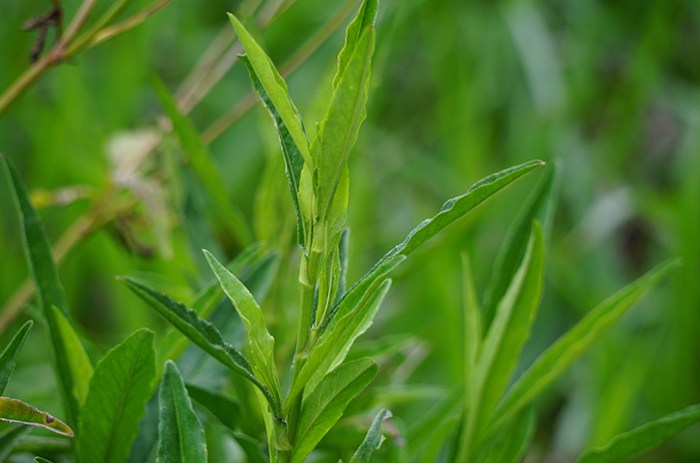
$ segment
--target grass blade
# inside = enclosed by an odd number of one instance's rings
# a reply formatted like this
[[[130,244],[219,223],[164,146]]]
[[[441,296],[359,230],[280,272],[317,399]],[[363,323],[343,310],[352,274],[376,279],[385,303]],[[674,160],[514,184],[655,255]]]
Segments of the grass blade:
[[[307,138],[305,134],[301,117],[290,98],[286,84],[269,58],[262,49],[235,16],[229,14],[230,20],[248,57],[250,65],[280,117],[296,146],[304,162],[311,164],[311,157]]]
[[[391,417],[391,412],[386,409],[381,409],[375,417],[363,441],[356,451],[353,455],[349,463],[369,463],[373,452],[379,448],[384,440],[384,437],[381,431],[382,423]]]
[[[541,294],[544,265],[544,250],[542,233],[539,223],[535,222],[525,255],[506,293],[498,305],[494,320],[483,341],[476,369],[472,394],[469,398],[467,422],[460,455],[464,462],[474,453],[480,444],[485,429],[506,387],[518,360],[520,352],[529,335]]]
[[[345,409],[351,400],[367,387],[376,374],[377,366],[371,359],[362,359],[342,365],[327,375],[314,391],[303,402],[295,439],[296,444],[292,456],[292,463],[301,463],[308,455],[322,438],[341,417]]]
[[[596,449],[591,449],[583,453],[576,463],[621,463],[656,446],[679,433],[688,427],[700,421],[700,404],[695,404],[684,409],[638,427],[630,431],[617,435],[607,446]]]
[[[517,413],[547,387],[615,323],[652,287],[663,277],[679,265],[679,260],[672,260],[661,264],[601,303],[536,359],[532,365],[516,382],[501,403],[494,416],[492,430],[496,429]]]
[[[152,394],[152,384],[156,374],[155,359],[154,334],[151,330],[141,329],[108,352],[97,364],[91,381],[88,395],[81,412],[80,431],[77,441],[78,462],[91,462],[120,463],[127,460],[133,443],[139,430],[139,423],[145,412],[146,404]]]
[[[32,277],[36,287],[36,295],[47,323],[53,351],[55,372],[59,380],[59,386],[64,404],[67,421],[71,423],[77,423],[79,412],[79,400],[74,394],[75,381],[69,364],[67,347],[62,338],[51,306],[56,306],[66,318],[70,318],[66,299],[52,255],[50,246],[41,219],[31,203],[25,186],[15,168],[5,156],[0,153],[0,160],[9,176],[15,203],[22,229],[23,243],[28,259]]]
[[[160,80],[154,78],[153,83],[161,103],[169,119],[184,151],[187,155],[193,169],[213,203],[212,218],[215,222],[222,220],[227,229],[237,238],[239,243],[246,246],[252,243],[253,235],[249,225],[246,221],[243,214],[229,201],[229,193],[221,176],[220,172],[207,148],[193,124],[178,108],[176,103]]]
[[[3,393],[16,366],[17,359],[28,337],[29,332],[33,325],[33,321],[27,321],[18,331],[0,356],[0,396]]]
[[[33,459],[35,463],[54,463],[49,460],[38,456],[37,457],[33,457],[35,458]]]
[[[11,454],[14,448],[20,441],[26,435],[31,431],[31,427],[25,426],[17,425],[8,429],[1,434],[0,435],[0,461],[8,461],[8,458]]]
[[[253,296],[241,282],[220,263],[216,260],[212,254],[205,250],[204,254],[219,283],[238,313],[247,331],[251,353],[253,370],[257,376],[263,379],[263,381],[274,394],[278,403],[280,400],[280,388],[274,358],[274,339],[267,330],[263,313]]]
[[[254,374],[244,356],[234,348],[225,342],[217,328],[209,322],[199,317],[197,313],[166,295],[151,288],[143,283],[131,278],[121,278],[131,290],[154,308],[169,322],[192,341],[214,358],[258,387],[268,401],[273,410],[277,413],[279,409],[279,405],[270,391]]]
[[[167,361],[165,368],[159,396],[160,408],[159,433],[160,439],[156,463],[199,463],[207,461],[207,453],[203,428],[194,411],[181,376],[173,361]]]
[[[17,399],[5,397],[0,397],[0,421],[23,424],[29,426],[40,427],[68,437],[73,437],[75,432],[65,423],[49,414]]]

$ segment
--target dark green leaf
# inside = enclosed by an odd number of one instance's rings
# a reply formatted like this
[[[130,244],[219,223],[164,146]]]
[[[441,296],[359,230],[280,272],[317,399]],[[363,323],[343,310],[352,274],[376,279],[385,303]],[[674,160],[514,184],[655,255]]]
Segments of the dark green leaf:
[[[391,412],[386,409],[381,409],[374,419],[363,441],[356,451],[353,455],[349,463],[369,463],[373,452],[380,447],[384,439],[381,430],[383,421],[391,417]]]
[[[494,415],[492,429],[496,429],[531,401],[552,382],[596,341],[640,299],[643,295],[671,270],[679,265],[679,261],[675,260],[662,263],[641,277],[601,303],[536,359],[532,365],[516,382],[505,397]]]
[[[118,463],[126,461],[129,455],[132,444],[139,430],[139,423],[145,412],[146,404],[152,393],[152,383],[156,374],[155,360],[154,333],[149,330],[143,329],[136,332],[120,344],[109,351],[97,364],[91,380],[87,398],[81,411],[80,432],[77,441],[78,461],[86,463],[93,462]]]
[[[122,279],[132,291],[156,309],[165,319],[206,352],[233,371],[243,376],[261,390],[275,412],[279,410],[278,405],[270,391],[253,373],[248,362],[243,355],[230,345],[224,341],[218,329],[208,321],[198,317],[197,313],[182,304],[136,280],[131,278],[124,277]]]
[[[345,363],[327,375],[310,395],[303,401],[295,438],[295,444],[291,463],[302,463],[308,455],[322,438],[341,417],[345,409],[351,400],[367,387],[376,374],[377,366],[371,359],[361,359],[356,361]]]
[[[41,457],[37,456],[38,457],[34,457],[34,462],[37,463],[52,463],[51,461]]]
[[[628,432],[622,433],[613,438],[609,444],[601,448],[588,450],[578,459],[576,463],[621,463],[656,446],[679,433],[690,426],[700,421],[700,404],[695,404],[684,409],[638,427]]]
[[[67,424],[47,413],[19,400],[6,397],[0,397],[0,421],[15,423],[44,428],[59,434],[70,437],[74,437],[74,432]]]
[[[172,361],[167,361],[165,368],[159,396],[160,408],[159,435],[160,439],[156,463],[200,463],[207,462],[205,437],[203,428],[194,411],[183,381],[177,368]]]
[[[59,387],[63,399],[68,422],[76,424],[79,414],[79,399],[74,395],[75,384],[68,358],[67,348],[57,325],[52,306],[56,306],[65,316],[69,318],[67,301],[58,274],[44,227],[38,214],[30,202],[28,193],[17,171],[7,158],[0,153],[0,160],[10,178],[16,207],[22,228],[23,243],[28,259],[31,272],[36,288],[37,298],[45,316],[49,329],[49,334],[53,348],[54,364],[56,374],[59,379]]]
[[[3,393],[16,366],[17,359],[27,339],[30,330],[33,324],[33,321],[28,321],[20,328],[11,341],[0,356],[0,396]]]

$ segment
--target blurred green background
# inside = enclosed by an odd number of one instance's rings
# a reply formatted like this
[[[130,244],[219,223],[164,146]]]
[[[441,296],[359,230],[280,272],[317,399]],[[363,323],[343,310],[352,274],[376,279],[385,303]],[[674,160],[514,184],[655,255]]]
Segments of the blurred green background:
[[[685,263],[539,400],[537,441],[526,461],[567,462],[587,445],[605,443],[615,434],[700,400],[700,4],[693,0],[591,1],[384,0],[381,4],[368,116],[351,160],[351,249],[349,281],[354,281],[418,222],[435,213],[445,199],[463,193],[474,180],[528,159],[542,159],[559,169],[558,194],[549,243],[545,295],[522,366],[601,300],[664,258],[680,255]],[[129,149],[114,144],[117,136],[134,144],[138,131],[157,127],[161,109],[149,78],[156,74],[174,94],[218,35],[230,33],[225,13],[230,10],[261,24],[256,33],[275,63],[282,66],[325,28],[332,32],[288,79],[291,94],[307,122],[319,119],[347,19],[359,2],[318,0],[214,1],[176,0],[144,24],[49,71],[0,117],[0,149],[19,167],[36,200],[50,236],[55,241],[99,204],[111,220],[77,242],[61,265],[61,276],[76,318],[99,349],[106,349],[140,326],[162,330],[163,323],[113,278],[123,274],[143,276],[174,295],[187,299],[208,279],[198,250],[204,246],[232,259],[243,246],[215,227],[201,187],[182,163],[177,142],[168,135],[126,184],[116,181]],[[410,423],[461,378],[462,359],[460,251],[470,253],[478,286],[484,290],[500,243],[539,173],[507,190],[413,258],[395,277],[395,285],[366,340],[405,334],[398,370],[377,380],[378,400],[397,383],[414,385],[415,395],[391,407],[397,423]],[[286,257],[265,306],[278,339],[293,341],[297,254],[293,247],[293,218],[274,129],[258,104],[212,141],[210,150],[229,190],[230,202],[243,212],[257,235]],[[0,91],[4,91],[27,67],[38,33],[22,31],[24,22],[49,10],[50,1],[0,1]],[[28,275],[6,179],[1,176],[0,199],[0,306],[6,306]],[[47,341],[37,328],[7,393],[39,405],[53,403]],[[235,64],[189,114],[206,139],[214,138],[210,126],[248,95],[251,88],[244,68]],[[636,462],[696,462],[700,457],[700,429],[696,426]],[[22,314],[2,326],[4,339],[37,310],[23,304]],[[62,1],[68,17],[78,8],[79,1]],[[136,0],[134,12],[149,3]]]

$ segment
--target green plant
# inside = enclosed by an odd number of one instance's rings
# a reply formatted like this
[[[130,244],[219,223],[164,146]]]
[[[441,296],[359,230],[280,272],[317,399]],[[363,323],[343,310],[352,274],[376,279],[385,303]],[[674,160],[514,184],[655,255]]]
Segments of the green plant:
[[[230,265],[222,265],[209,251],[204,254],[218,282],[209,286],[188,307],[138,279],[124,278],[126,285],[155,308],[182,336],[171,330],[155,349],[153,332],[140,329],[94,364],[85,347],[90,346],[75,330],[40,221],[15,170],[7,164],[17,202],[40,306],[49,329],[67,422],[76,427],[75,454],[78,461],[126,461],[134,439],[145,438],[138,425],[159,379],[156,461],[203,461],[207,452],[205,425],[211,422],[234,439],[250,461],[304,462],[379,371],[374,358],[347,358],[355,340],[369,328],[391,284],[388,275],[425,242],[497,192],[544,163],[534,161],[507,169],[476,183],[465,194],[446,202],[438,214],[420,224],[352,286],[346,289],[348,232],[345,227],[349,189],[348,157],[363,121],[374,45],[374,21],[377,3],[367,0],[348,29],[326,114],[309,143],[300,115],[289,97],[286,85],[270,60],[236,17],[230,18],[247,54],[244,60],[255,88],[277,125],[294,209],[298,242],[301,251],[298,288],[300,299],[293,364],[278,364],[276,343],[258,301],[255,284],[274,273],[274,256],[259,245],[248,246]],[[408,435],[407,459],[458,461],[518,461],[527,450],[534,426],[531,402],[665,274],[677,264],[669,261],[609,298],[557,341],[508,390],[508,385],[534,320],[543,281],[545,238],[537,218],[546,224],[555,176],[550,169],[505,243],[482,311],[465,257],[465,375],[463,388],[450,395]],[[582,455],[581,462],[617,461],[653,445],[700,419],[696,406],[617,438],[607,449]],[[187,343],[186,338],[247,383],[235,383],[238,402],[223,393],[186,382],[173,360],[179,358]],[[226,206],[221,184],[197,133],[160,85],[159,95],[192,165],[220,209]],[[229,297],[247,334],[248,346],[241,351],[210,321],[223,291]],[[381,443],[381,426],[389,413],[384,409],[378,413],[349,461],[366,462]],[[241,414],[263,423],[268,443],[261,445],[254,433],[244,433],[238,419]],[[34,412],[34,421],[6,413],[2,417],[31,423],[47,420],[43,412]],[[238,218],[222,209],[223,220],[236,230]],[[139,439],[131,457],[146,448]],[[153,423],[146,414],[142,430]]]

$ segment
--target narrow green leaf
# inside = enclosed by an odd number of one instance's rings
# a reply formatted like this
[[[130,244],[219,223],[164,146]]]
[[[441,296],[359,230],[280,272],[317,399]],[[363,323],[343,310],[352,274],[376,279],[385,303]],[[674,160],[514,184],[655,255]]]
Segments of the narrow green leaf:
[[[37,463],[53,463],[49,460],[38,456],[36,457],[34,457],[34,462]]]
[[[154,332],[141,328],[124,341],[109,351],[97,364],[90,383],[86,401],[82,409],[77,444],[78,461],[86,463],[93,462],[117,463],[126,461],[135,438],[139,430],[139,423],[145,412],[146,404],[152,394],[152,385],[156,372],[155,361]]]
[[[306,393],[311,392],[318,383],[333,366],[339,364],[344,358],[355,339],[369,327],[379,307],[391,284],[389,279],[366,290],[362,297],[358,299],[353,310],[333,319],[318,340],[302,367],[299,373],[294,379],[286,402],[290,405],[300,392],[306,387]],[[403,259],[388,261],[384,270],[385,274]]]
[[[301,117],[289,96],[286,84],[267,55],[240,22],[233,15],[229,14],[230,20],[248,57],[249,63],[281,119],[294,142],[305,163],[311,163],[311,156],[309,150],[308,141],[305,134]]]
[[[345,223],[349,183],[347,179],[347,161],[358,136],[360,127],[366,116],[365,108],[367,99],[371,69],[371,60],[374,48],[375,33],[373,28],[369,27],[363,31],[344,72],[334,92],[325,118],[320,124],[317,137],[311,148],[318,172],[318,196],[320,220],[328,225],[331,234],[339,233]],[[345,171],[345,179],[341,182],[341,177]]]
[[[679,433],[690,426],[700,421],[700,404],[695,404],[684,409],[638,427],[628,432],[622,433],[613,438],[610,443],[601,448],[591,449],[582,454],[576,463],[621,463],[658,445]]]
[[[248,245],[253,242],[253,234],[242,212],[233,205],[229,199],[229,192],[218,168],[196,129],[189,119],[181,113],[175,101],[159,79],[154,78],[153,83],[161,103],[186,154],[194,171],[213,203],[211,210],[216,212],[211,217],[216,221],[222,220],[224,224],[236,237],[241,244]]]
[[[33,321],[27,321],[18,331],[0,356],[0,396],[3,393],[16,366],[17,359],[28,337],[29,331],[33,325]]]
[[[349,263],[348,261],[349,253],[350,229],[346,227],[342,231],[339,244],[339,251],[338,255],[340,268],[340,272],[334,305],[338,302],[345,293],[347,284],[347,271]]]
[[[23,242],[29,265],[36,288],[36,296],[45,316],[53,349],[54,366],[66,412],[67,422],[76,423],[79,415],[79,402],[73,391],[75,382],[69,364],[67,350],[58,328],[54,313],[51,307],[55,305],[65,316],[69,318],[67,301],[61,284],[44,227],[38,214],[31,204],[27,190],[15,168],[5,156],[0,153],[0,160],[9,176],[15,203],[22,229]]]
[[[272,253],[266,251],[261,243],[254,243],[243,250],[227,267],[232,273],[237,274],[244,283],[261,271],[270,271],[268,260],[272,257]],[[213,278],[210,284],[198,293],[191,307],[201,319],[209,319],[223,296],[223,291],[217,280]],[[174,328],[169,328],[158,348],[158,358],[164,366],[164,361],[169,359],[176,360],[186,348],[188,343],[188,338]]]
[[[254,87],[261,99],[264,105],[272,117],[276,127],[282,150],[285,166],[285,170],[293,203],[295,209],[297,220],[297,233],[298,243],[304,247],[305,241],[305,224],[301,208],[299,194],[301,175],[304,164],[304,160],[288,128],[270,97],[267,93],[248,57],[244,55],[239,57],[239,60],[245,64],[247,68]]]
[[[301,463],[308,455],[322,438],[341,417],[345,409],[351,400],[367,387],[376,374],[377,366],[371,359],[361,359],[356,361],[345,363],[327,375],[314,391],[303,401],[296,434],[294,450],[292,456],[292,463]]]
[[[47,413],[17,399],[5,397],[0,397],[0,421],[15,423],[44,428],[59,434],[70,437],[74,437],[74,432],[67,424]]]
[[[391,412],[386,409],[382,409],[377,413],[363,441],[356,451],[353,455],[349,463],[369,463],[373,452],[379,448],[384,440],[384,437],[381,431],[382,423],[391,417]]]
[[[526,163],[507,169],[487,177],[472,185],[466,193],[458,197],[453,198],[444,203],[439,213],[435,216],[422,222],[410,232],[404,240],[389,251],[359,280],[352,287],[331,310],[330,319],[343,308],[348,310],[355,306],[354,301],[361,297],[365,292],[367,287],[371,286],[379,277],[387,274],[381,272],[388,261],[398,256],[407,256],[427,241],[456,220],[463,216],[494,194],[533,169],[545,164],[541,161],[531,161]],[[349,304],[346,299],[353,300]]]
[[[274,394],[278,403],[280,400],[280,388],[274,360],[274,339],[270,334],[267,329],[262,311],[252,295],[248,290],[237,278],[215,259],[212,254],[205,250],[204,253],[209,264],[217,279],[238,313],[248,333],[249,343],[252,359],[253,370],[258,377],[263,378],[263,381]]]
[[[167,360],[159,395],[160,408],[159,433],[160,438],[156,463],[199,463],[207,461],[207,452],[203,427],[195,414],[180,373],[172,361]]]
[[[601,303],[536,359],[532,365],[511,388],[494,415],[492,429],[496,429],[513,416],[547,387],[615,323],[652,287],[663,277],[679,265],[679,260],[672,260],[661,264]]]
[[[60,333],[66,352],[66,359],[70,368],[74,382],[73,394],[77,399],[79,404],[82,406],[88,394],[90,380],[93,373],[93,367],[91,362],[78,335],[75,331],[71,323],[56,306],[52,306],[53,315],[56,321],[56,325]]]
[[[197,345],[227,367],[246,378],[261,390],[275,412],[279,412],[279,405],[270,391],[254,374],[244,356],[229,344],[225,342],[217,328],[208,321],[201,318],[192,310],[164,294],[154,290],[143,283],[131,278],[123,277],[122,279],[132,291],[158,311],[165,319]]]
[[[506,387],[516,365],[523,345],[529,336],[541,293],[544,264],[544,250],[542,232],[539,224],[535,222],[525,255],[506,293],[498,305],[494,320],[482,344],[474,379],[473,394],[469,397],[467,427],[464,437],[462,457],[466,458],[475,452],[474,446],[478,446],[488,422]]]
[[[376,20],[378,5],[377,0],[364,0],[356,16],[347,28],[346,32],[344,45],[338,57],[338,69],[333,81],[333,88],[337,87],[345,73],[345,71],[359,41],[362,33],[368,26],[373,26]]]
[[[517,416],[497,434],[493,436],[485,446],[478,460],[481,463],[516,463],[521,462],[530,445],[534,431],[535,416],[531,407],[522,412]]]
[[[496,257],[492,275],[484,297],[484,305],[486,325],[490,325],[498,301],[503,297],[514,274],[525,253],[533,220],[538,220],[543,226],[544,235],[547,236],[553,208],[555,187],[558,176],[558,169],[554,166],[547,169],[535,188],[528,197],[527,202],[510,228]]]
[[[188,394],[192,400],[203,407],[217,421],[230,430],[235,430],[241,414],[241,407],[238,402],[220,392],[211,390],[200,386],[188,383],[186,386]]]
[[[8,458],[11,454],[14,448],[24,436],[26,436],[31,431],[31,427],[26,426],[16,425],[8,429],[1,434],[0,435],[0,461],[8,461]]]

